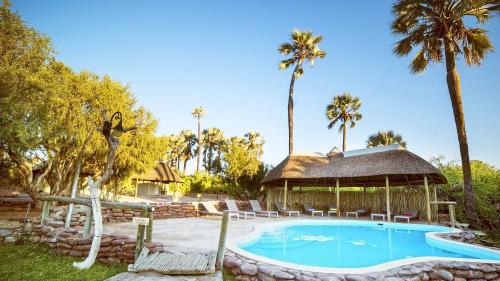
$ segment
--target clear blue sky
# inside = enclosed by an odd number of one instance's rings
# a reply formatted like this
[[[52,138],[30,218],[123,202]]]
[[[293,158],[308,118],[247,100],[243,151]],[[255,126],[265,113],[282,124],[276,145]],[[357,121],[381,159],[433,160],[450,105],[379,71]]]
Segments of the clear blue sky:
[[[275,165],[287,155],[287,107],[288,89],[291,71],[278,71],[278,63],[281,58],[276,49],[280,42],[287,41],[291,28],[308,29],[325,37],[320,47],[329,53],[325,59],[317,61],[314,68],[306,67],[304,76],[296,83],[295,100],[295,151],[300,152],[326,152],[334,146],[341,147],[341,135],[335,130],[328,130],[324,112],[326,105],[334,95],[347,91],[361,98],[363,119],[348,135],[348,149],[365,148],[367,136],[381,129],[394,129],[407,140],[409,149],[427,159],[442,154],[449,160],[460,159],[454,122],[445,80],[444,65],[432,65],[424,75],[414,76],[407,69],[411,57],[399,58],[393,55],[391,50],[396,39],[389,31],[391,1],[281,1],[50,1],[13,0],[13,6],[28,24],[49,35],[54,41],[59,59],[77,70],[88,69],[129,84],[139,103],[149,109],[160,121],[158,134],[176,133],[185,128],[196,129],[196,124],[190,113],[195,106],[202,105],[208,113],[202,122],[203,128],[215,126],[222,129],[227,136],[242,135],[250,129],[259,131],[266,140],[264,162]],[[459,64],[471,158],[483,160],[500,167],[500,56],[499,52],[490,54],[481,67],[467,68],[461,60]],[[500,49],[500,17],[495,17],[486,27],[495,46]]]

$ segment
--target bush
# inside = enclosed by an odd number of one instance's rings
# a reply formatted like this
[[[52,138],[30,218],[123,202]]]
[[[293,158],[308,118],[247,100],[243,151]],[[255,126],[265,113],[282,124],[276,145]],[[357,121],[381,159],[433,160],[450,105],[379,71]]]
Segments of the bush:
[[[476,160],[471,162],[472,175],[473,179],[473,183],[480,220],[483,228],[490,231],[499,230],[500,226],[498,215],[500,210],[500,170],[493,166],[481,161]],[[448,184],[444,185],[438,189],[438,195],[441,200],[457,202],[457,219],[460,221],[467,221],[464,204],[462,167],[459,163],[453,162],[444,163],[442,158],[432,160],[438,167],[448,180]]]

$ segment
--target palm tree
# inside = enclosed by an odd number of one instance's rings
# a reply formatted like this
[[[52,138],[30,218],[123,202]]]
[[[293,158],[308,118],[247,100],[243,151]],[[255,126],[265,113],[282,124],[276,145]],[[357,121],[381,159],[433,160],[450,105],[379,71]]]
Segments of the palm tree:
[[[383,146],[393,144],[399,144],[404,147],[406,147],[406,141],[404,141],[401,135],[397,134],[392,130],[388,130],[390,131],[380,131],[375,134],[370,135],[367,141],[367,147],[372,147]]]
[[[360,98],[352,96],[347,92],[346,92],[341,95],[336,96],[333,98],[331,103],[327,105],[325,114],[327,118],[330,122],[328,125],[328,129],[333,128],[339,121],[341,124],[339,127],[339,132],[343,131],[343,151],[346,152],[346,137],[347,125],[351,128],[355,127],[357,121],[362,120],[362,115],[358,111],[361,105]]]
[[[394,16],[391,28],[394,33],[404,37],[395,44],[394,53],[398,56],[410,55],[414,48],[419,48],[410,66],[410,71],[415,74],[424,72],[429,63],[438,62],[445,62],[447,74],[446,78],[454,116],[461,156],[464,184],[464,197],[469,223],[478,227],[479,221],[472,179],[461,92],[458,72],[456,68],[456,57],[462,55],[466,64],[470,66],[479,65],[488,52],[492,51],[493,47],[487,35],[487,31],[481,28],[466,26],[464,19],[468,17],[475,19],[477,24],[482,25],[493,16],[493,12],[500,10],[500,2],[496,0],[423,0],[419,1],[411,0],[398,0],[394,4],[392,9]]]
[[[221,149],[225,142],[225,138],[223,132],[219,129],[214,127],[214,128],[205,129],[202,133],[202,141],[204,148],[204,167],[209,173],[213,173],[214,162],[219,160],[217,159],[221,154]],[[214,156],[215,152],[218,155],[214,161]]]
[[[255,151],[258,157],[261,157],[263,153],[263,146],[265,143],[264,139],[262,138],[261,134],[255,131],[250,131],[243,136],[246,138],[247,145],[249,149]]]
[[[312,66],[317,58],[323,58],[326,56],[326,52],[322,51],[318,46],[322,39],[322,36],[313,36],[312,31],[301,31],[296,29],[291,32],[291,42],[286,42],[281,44],[278,49],[279,53],[286,56],[291,55],[291,57],[283,60],[280,62],[279,67],[282,71],[293,65],[296,65],[292,74],[289,90],[288,109],[289,144],[289,154],[292,154],[293,150],[293,102],[294,86],[295,80],[301,77],[304,71],[302,66],[304,61],[309,61],[310,65]]]
[[[200,171],[199,170],[200,156],[201,151],[200,140],[201,130],[200,123],[200,119],[206,114],[203,108],[201,106],[193,109],[191,113],[195,119],[197,119],[198,126],[197,137],[198,142],[197,143],[197,148],[196,152],[197,156],[197,161],[196,172]]]
[[[194,148],[197,142],[197,139],[195,135],[191,130],[186,129],[181,131],[180,136],[180,141],[182,145],[182,149],[180,152],[180,158],[182,158],[183,162],[183,175],[187,174],[186,173],[187,162],[192,158],[194,157]]]

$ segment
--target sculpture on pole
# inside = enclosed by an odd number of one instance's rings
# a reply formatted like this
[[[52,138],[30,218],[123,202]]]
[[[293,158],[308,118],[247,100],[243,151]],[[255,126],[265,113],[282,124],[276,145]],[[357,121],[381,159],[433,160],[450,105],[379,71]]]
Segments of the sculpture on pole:
[[[136,129],[136,126],[129,128],[123,128],[122,121],[122,114],[119,112],[115,112],[109,121],[106,112],[104,112],[104,122],[103,127],[99,129],[104,137],[106,138],[108,149],[107,160],[104,172],[101,177],[94,182],[90,176],[88,179],[88,184],[90,192],[90,197],[92,205],[92,212],[94,220],[94,235],[89,253],[86,259],[81,262],[74,262],[73,266],[79,269],[86,269],[91,267],[94,263],[99,251],[102,232],[102,219],[100,199],[100,193],[101,187],[109,181],[113,173],[113,163],[117,149],[119,145],[119,137],[124,133]],[[114,127],[112,127],[114,118],[118,120],[118,124]]]

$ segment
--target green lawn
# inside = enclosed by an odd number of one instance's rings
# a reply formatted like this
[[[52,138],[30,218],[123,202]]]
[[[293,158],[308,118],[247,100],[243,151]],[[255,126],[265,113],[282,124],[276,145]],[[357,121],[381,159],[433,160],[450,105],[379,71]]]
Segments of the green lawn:
[[[90,269],[84,270],[79,270],[72,267],[72,262],[76,260],[82,260],[50,253],[48,248],[40,245],[30,244],[12,245],[0,246],[0,280],[4,281],[17,280],[103,280],[126,270],[126,265],[122,264],[114,266],[108,266],[98,263],[94,264]]]

